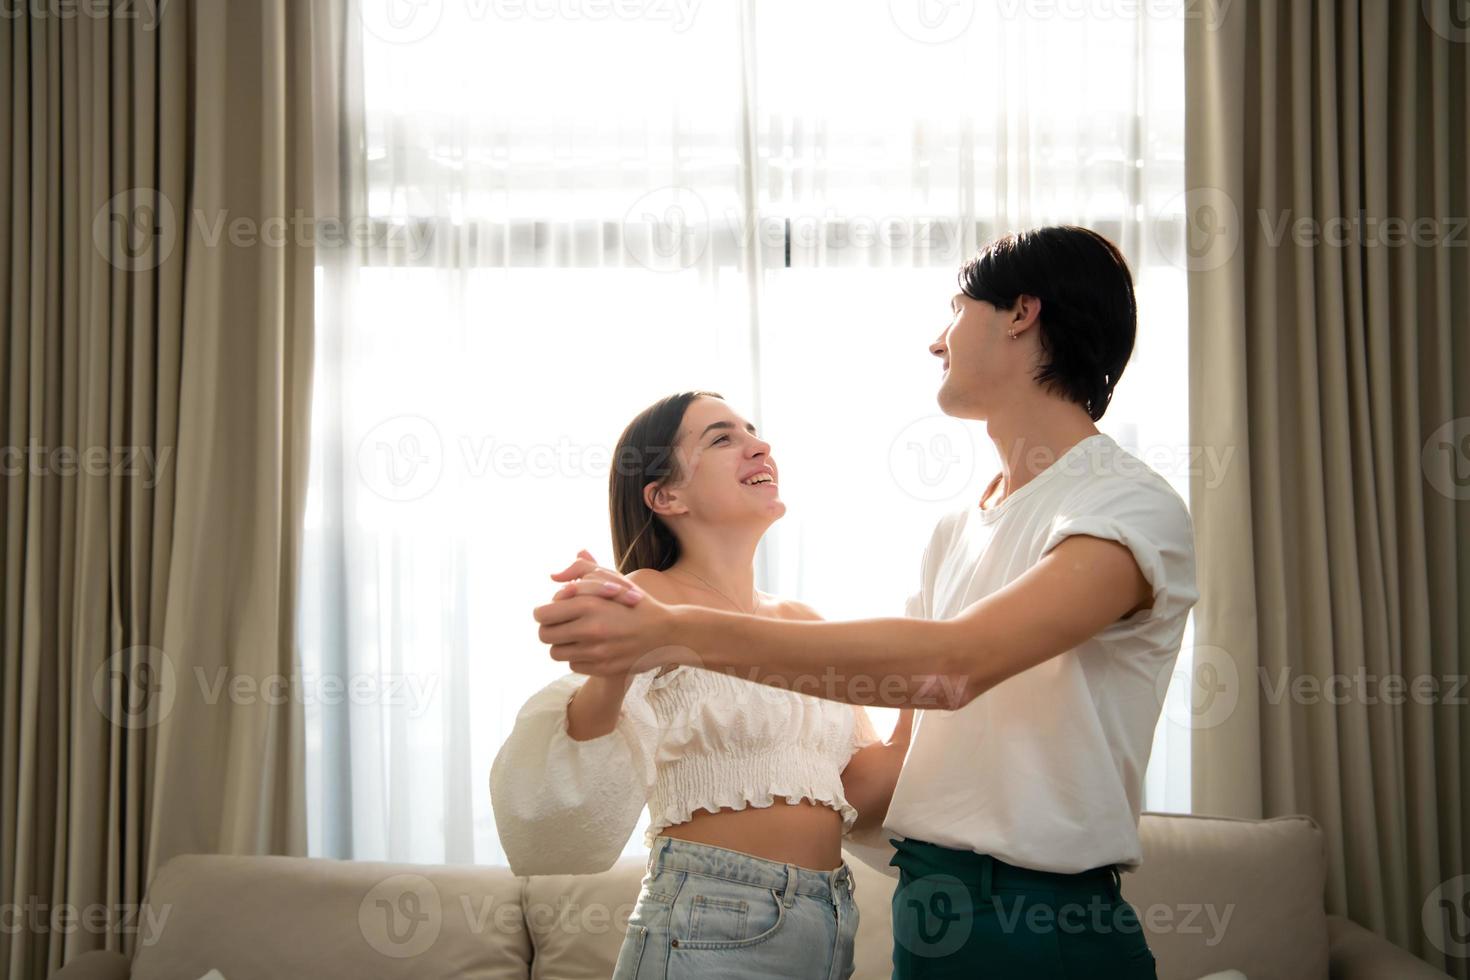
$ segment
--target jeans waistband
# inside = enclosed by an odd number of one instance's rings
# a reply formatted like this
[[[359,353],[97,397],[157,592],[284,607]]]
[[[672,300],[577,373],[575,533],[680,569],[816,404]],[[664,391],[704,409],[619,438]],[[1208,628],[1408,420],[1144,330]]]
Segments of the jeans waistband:
[[[836,902],[845,896],[852,896],[853,880],[850,866],[845,862],[835,869],[823,871],[770,860],[730,849],[658,835],[653,842],[648,861],[650,874],[662,870],[677,870],[716,877],[774,890],[782,894],[784,903],[789,907],[794,896],[800,894]]]
[[[1069,892],[1105,892],[1121,887],[1121,877],[1117,865],[1106,865],[1075,873],[1050,872],[1012,865],[991,855],[950,848],[911,838],[901,840],[889,839],[897,851],[889,863],[914,875],[947,874],[979,887],[983,895],[988,895],[992,888],[1015,889],[1040,889]]]

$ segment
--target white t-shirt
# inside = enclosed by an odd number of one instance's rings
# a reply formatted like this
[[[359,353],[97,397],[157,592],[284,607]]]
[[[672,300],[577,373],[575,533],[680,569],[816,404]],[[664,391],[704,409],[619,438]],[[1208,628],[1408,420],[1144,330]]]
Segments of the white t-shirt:
[[[981,598],[1011,583],[1069,535],[1081,534],[1119,541],[1129,548],[1153,591],[1153,606],[1109,626],[1084,643],[1000,683],[958,711],[919,710],[912,740],[884,825],[886,834],[994,856],[1013,865],[1069,874],[1113,863],[1132,869],[1142,862],[1138,830],[1144,778],[1164,688],[1176,662],[1189,610],[1197,600],[1192,525],[1185,504],[1165,480],[1103,433],[1086,438],[989,511],[974,505],[940,520],[924,555],[921,591],[909,600],[909,616],[950,619]]]

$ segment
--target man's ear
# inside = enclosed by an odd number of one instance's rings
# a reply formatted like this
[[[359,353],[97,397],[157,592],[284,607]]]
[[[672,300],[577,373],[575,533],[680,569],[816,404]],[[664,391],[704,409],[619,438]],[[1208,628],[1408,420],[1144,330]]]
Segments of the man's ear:
[[[1009,332],[1019,335],[1036,324],[1039,319],[1042,304],[1039,297],[1023,294],[1018,296],[1010,313],[1010,321],[1007,328]]]
[[[677,491],[659,482],[649,482],[643,489],[643,495],[645,503],[653,513],[663,517],[686,513],[687,509],[679,499]]]

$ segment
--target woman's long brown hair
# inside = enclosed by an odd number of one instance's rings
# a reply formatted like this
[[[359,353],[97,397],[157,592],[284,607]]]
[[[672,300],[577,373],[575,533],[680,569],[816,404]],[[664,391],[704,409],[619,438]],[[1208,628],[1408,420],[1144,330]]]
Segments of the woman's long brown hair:
[[[646,505],[643,488],[650,482],[663,484],[678,476],[679,470],[673,447],[689,404],[699,397],[723,398],[718,393],[705,391],[687,391],[665,397],[644,410],[629,423],[618,440],[609,477],[610,521],[617,571],[623,574],[648,567],[662,572],[678,559],[680,552],[678,540],[664,522]]]

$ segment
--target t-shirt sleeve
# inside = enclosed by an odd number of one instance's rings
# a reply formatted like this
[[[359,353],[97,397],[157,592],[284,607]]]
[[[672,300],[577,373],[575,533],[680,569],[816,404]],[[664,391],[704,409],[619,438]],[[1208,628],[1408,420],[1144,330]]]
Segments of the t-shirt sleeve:
[[[1044,556],[1071,535],[1085,535],[1119,542],[1129,549],[1152,592],[1153,606],[1135,622],[1154,620],[1180,604],[1186,609],[1197,601],[1192,523],[1182,499],[1166,484],[1149,480],[1114,478],[1101,480],[1079,490],[1065,501],[1053,520],[1040,554]]]
[[[929,593],[932,579],[931,568],[931,556],[940,553],[939,537],[946,531],[946,521],[941,520],[932,534],[922,553],[919,564],[919,573],[916,590],[907,597],[904,616],[910,618],[930,619]]]

